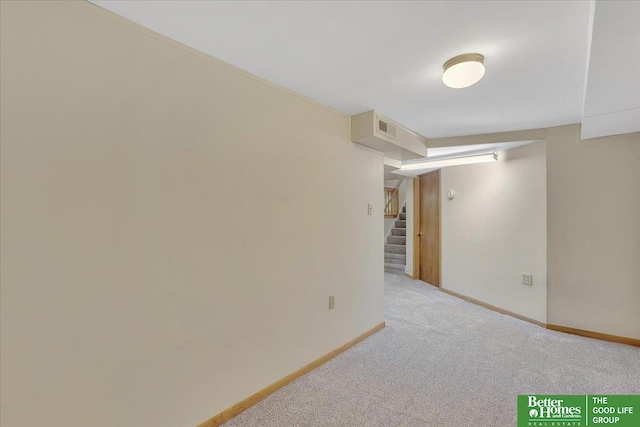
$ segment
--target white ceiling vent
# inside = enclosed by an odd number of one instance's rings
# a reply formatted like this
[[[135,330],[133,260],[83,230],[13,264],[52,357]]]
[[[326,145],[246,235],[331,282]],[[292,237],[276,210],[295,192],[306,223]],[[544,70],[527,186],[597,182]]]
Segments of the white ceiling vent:
[[[383,120],[378,118],[378,132],[391,138],[394,139],[396,138],[396,128],[395,126],[390,124]]]
[[[407,160],[426,157],[427,153],[426,138],[406,128],[373,110],[351,117],[351,137],[352,141],[371,148],[384,154],[386,157],[397,160]]]

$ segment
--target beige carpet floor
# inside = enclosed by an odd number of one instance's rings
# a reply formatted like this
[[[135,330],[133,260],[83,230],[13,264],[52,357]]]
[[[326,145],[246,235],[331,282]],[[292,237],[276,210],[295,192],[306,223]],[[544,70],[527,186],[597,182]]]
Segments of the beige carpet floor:
[[[293,382],[225,424],[229,427],[238,426],[423,426],[446,427],[480,426],[495,427],[516,425],[516,395],[524,394],[640,394],[640,348],[555,332],[482,308],[441,292],[431,286],[394,274],[385,274],[385,306],[386,328],[315,370]]]

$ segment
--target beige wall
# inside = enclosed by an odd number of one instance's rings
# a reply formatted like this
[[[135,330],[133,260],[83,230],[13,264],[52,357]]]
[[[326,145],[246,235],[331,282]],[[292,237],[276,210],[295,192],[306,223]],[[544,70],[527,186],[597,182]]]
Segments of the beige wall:
[[[442,168],[442,215],[442,287],[542,322],[546,321],[547,288],[546,183],[546,149],[543,141],[499,153],[499,162]],[[522,272],[533,274],[533,286],[522,285]],[[447,198],[447,190],[455,190],[455,196],[452,201]]]
[[[407,193],[407,183],[408,179],[402,179],[398,187],[399,206],[399,210],[401,213],[403,205],[405,205],[406,201]]]
[[[548,234],[548,323],[640,339],[640,134],[579,141],[580,129],[578,125],[547,129]]]
[[[406,254],[405,274],[415,278],[414,272],[413,255],[414,247],[413,243],[414,231],[414,214],[413,216],[414,208],[413,189],[414,179],[407,178],[405,181],[405,200],[407,217],[406,228]]]
[[[395,222],[395,218],[386,218],[385,216],[384,221],[384,228],[383,232],[385,237],[387,236],[390,230]]]
[[[2,2],[1,41],[2,272],[1,281],[1,426],[27,426],[190,426],[202,421],[330,351],[383,321],[383,169],[382,156],[350,144],[350,119],[152,33],[85,2]],[[336,294],[336,310],[328,311],[328,294]],[[374,203],[374,215],[366,215],[368,202]]]

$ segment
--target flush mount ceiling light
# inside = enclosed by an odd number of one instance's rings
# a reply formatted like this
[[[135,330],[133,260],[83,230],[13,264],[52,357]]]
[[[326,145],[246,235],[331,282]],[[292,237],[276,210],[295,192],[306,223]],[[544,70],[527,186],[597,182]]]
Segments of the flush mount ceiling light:
[[[411,171],[445,167],[452,166],[473,164],[480,163],[493,162],[498,160],[498,155],[495,151],[491,153],[479,154],[470,156],[434,159],[425,159],[414,161],[403,162],[400,168],[401,171]]]
[[[464,88],[472,85],[478,82],[485,75],[485,68],[483,64],[484,58],[483,54],[473,53],[466,53],[454,57],[445,62],[443,66],[443,73],[442,80],[445,85],[452,88]]]

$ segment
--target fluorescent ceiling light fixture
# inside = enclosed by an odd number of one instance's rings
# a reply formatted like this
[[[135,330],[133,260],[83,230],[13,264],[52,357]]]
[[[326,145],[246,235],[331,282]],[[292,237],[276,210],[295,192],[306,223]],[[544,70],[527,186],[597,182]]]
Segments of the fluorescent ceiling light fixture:
[[[477,144],[460,146],[438,147],[432,147],[427,149],[427,158],[438,157],[438,158],[451,157],[459,157],[471,155],[489,153],[495,151],[502,151],[509,150],[533,143],[539,141],[533,140],[526,140],[524,141],[505,142],[495,143]]]
[[[443,66],[443,73],[442,80],[445,85],[452,88],[464,88],[472,85],[478,82],[485,75],[485,68],[483,63],[484,59],[484,55],[477,53],[466,53],[454,57],[445,62]]]
[[[498,160],[498,155],[495,151],[491,153],[460,157],[446,158],[434,159],[426,159],[415,161],[404,162],[400,168],[401,171],[407,171],[439,168],[452,166],[482,163],[493,162]]]

